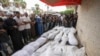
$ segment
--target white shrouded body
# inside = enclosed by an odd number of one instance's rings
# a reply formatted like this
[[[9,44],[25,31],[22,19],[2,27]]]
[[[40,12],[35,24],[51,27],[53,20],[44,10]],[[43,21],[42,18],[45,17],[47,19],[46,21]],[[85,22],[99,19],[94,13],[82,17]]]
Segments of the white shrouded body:
[[[61,30],[60,33],[56,35],[55,39],[54,40],[55,42],[59,43],[60,39],[61,40],[63,33]]]
[[[78,45],[78,41],[75,36],[74,34],[76,33],[76,29],[72,27],[70,28],[66,28],[62,26],[61,27],[57,26],[51,30],[47,32],[46,32],[39,37],[36,41],[30,43],[23,48],[21,48],[23,49],[19,51],[12,55],[13,56],[85,56],[85,48],[84,47],[80,48],[79,48],[75,45]],[[70,45],[66,45],[67,41]],[[49,40],[51,41],[48,41]]]
[[[57,34],[59,33],[59,31],[55,31],[51,33],[46,37],[49,39],[54,39]]]
[[[39,38],[34,42],[40,43],[39,44],[39,46],[43,45],[47,40],[47,38],[41,37]]]
[[[63,34],[61,41],[62,39],[61,44],[62,45],[66,45],[67,41],[68,41],[68,37],[66,33],[64,33],[64,36]]]
[[[78,41],[74,35],[73,33],[69,33],[68,36],[68,41],[70,45],[78,45]]]
[[[37,50],[35,49],[37,48],[27,45],[21,50],[23,50],[27,51],[30,55]]]
[[[70,33],[76,34],[74,33],[76,33],[76,29],[72,27],[70,29]]]
[[[20,50],[18,51],[12,55],[10,56],[30,56],[30,55],[27,51],[23,50]]]

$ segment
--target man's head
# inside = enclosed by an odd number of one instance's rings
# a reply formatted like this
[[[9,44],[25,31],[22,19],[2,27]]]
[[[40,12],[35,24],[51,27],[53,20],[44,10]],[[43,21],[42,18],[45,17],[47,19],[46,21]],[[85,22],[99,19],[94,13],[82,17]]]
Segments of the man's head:
[[[27,18],[28,14],[28,13],[24,13],[24,14]]]
[[[20,12],[16,11],[18,12],[15,12],[16,16],[19,17],[20,17]]]
[[[13,15],[15,15],[11,12],[9,12],[6,14],[8,18],[13,18]]]

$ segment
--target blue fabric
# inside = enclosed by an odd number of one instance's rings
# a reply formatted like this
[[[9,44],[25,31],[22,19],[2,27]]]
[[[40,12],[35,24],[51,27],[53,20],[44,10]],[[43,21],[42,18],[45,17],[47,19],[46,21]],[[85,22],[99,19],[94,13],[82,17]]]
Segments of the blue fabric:
[[[37,28],[38,33],[40,36],[43,32],[43,23],[42,18],[36,18]]]

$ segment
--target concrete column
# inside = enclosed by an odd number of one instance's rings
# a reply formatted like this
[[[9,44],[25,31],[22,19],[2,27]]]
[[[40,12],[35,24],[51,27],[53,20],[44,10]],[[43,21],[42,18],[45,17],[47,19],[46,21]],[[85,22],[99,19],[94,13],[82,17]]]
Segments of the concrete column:
[[[82,45],[86,47],[86,51],[88,56],[100,56],[100,0],[83,0],[82,3],[78,8],[78,12],[79,18],[78,19],[77,26],[78,36],[81,41],[82,44],[84,44]]]

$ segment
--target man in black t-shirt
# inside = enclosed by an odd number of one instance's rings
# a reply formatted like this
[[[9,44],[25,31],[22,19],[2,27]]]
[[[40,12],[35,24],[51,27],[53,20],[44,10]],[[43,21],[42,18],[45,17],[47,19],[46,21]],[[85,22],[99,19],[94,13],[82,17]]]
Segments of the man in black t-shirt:
[[[7,31],[11,38],[13,44],[14,50],[14,52],[21,49],[24,45],[22,41],[22,39],[20,35],[20,32],[18,30],[18,24],[15,20],[14,18],[13,20],[13,15],[11,14],[6,15],[8,16],[7,20],[4,21],[6,22],[4,22],[6,26]]]

